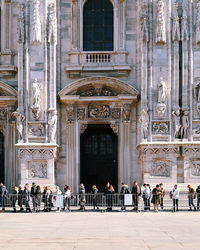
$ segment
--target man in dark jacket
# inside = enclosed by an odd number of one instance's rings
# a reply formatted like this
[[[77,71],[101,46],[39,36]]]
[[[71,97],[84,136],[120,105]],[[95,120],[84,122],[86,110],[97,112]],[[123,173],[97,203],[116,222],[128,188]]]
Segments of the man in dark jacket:
[[[31,189],[31,193],[30,193],[32,198],[33,210],[34,213],[36,210],[35,194],[36,192],[36,185],[33,181]]]
[[[196,190],[197,200],[197,208],[199,211],[200,199],[200,185],[199,185]]]
[[[132,188],[133,200],[133,206],[135,207],[132,209],[138,211],[138,199],[140,198],[138,198],[141,194],[141,189],[137,183],[136,180],[133,184]]]
[[[126,210],[125,201],[125,194],[130,194],[130,192],[128,186],[127,184],[126,186],[126,184],[122,182],[121,185],[121,189],[120,193],[121,195],[122,205],[121,210],[124,211]]]
[[[5,206],[6,200],[8,193],[7,189],[5,185],[2,184],[4,183],[0,183],[0,205],[2,208],[3,213],[5,210]]]

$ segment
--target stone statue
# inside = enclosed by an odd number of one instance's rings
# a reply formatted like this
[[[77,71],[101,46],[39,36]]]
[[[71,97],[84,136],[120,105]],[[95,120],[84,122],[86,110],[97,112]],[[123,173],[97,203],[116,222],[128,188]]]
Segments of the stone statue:
[[[36,78],[35,78],[32,84],[32,98],[33,106],[31,108],[32,111],[34,116],[35,120],[39,120],[41,111],[40,103],[41,101],[41,85]]]
[[[181,122],[181,114],[180,110],[175,110],[177,111],[173,111],[172,113],[175,125],[175,132],[174,136],[175,138],[179,138],[180,136]]]
[[[162,79],[164,78],[160,77],[160,81],[158,85],[158,103],[164,103],[166,102],[167,94],[167,89],[166,82]]]
[[[48,120],[49,130],[49,139],[50,143],[56,143],[56,138],[57,122],[57,112],[54,108],[50,108],[52,109],[49,109],[49,116]]]
[[[32,25],[31,24],[32,30],[32,43],[35,44],[40,44],[42,42],[42,38],[41,33],[42,32],[41,27],[40,15],[39,10],[40,0],[33,0],[33,10]]]
[[[147,12],[148,6],[144,3],[142,7],[141,25],[142,37],[144,42],[149,42],[149,37],[148,22],[148,14]]]
[[[187,11],[188,11],[186,6],[185,6],[183,2],[183,11],[181,21],[181,37],[182,41],[185,40],[189,40],[188,27],[188,20]]]
[[[16,126],[18,133],[18,143],[23,143],[23,123],[25,120],[25,116],[19,112],[18,111],[14,111],[12,115],[15,117],[16,121]]]
[[[20,8],[18,20],[18,42],[20,43],[24,43],[25,41],[25,24],[24,9],[25,8],[24,4],[20,4]]]
[[[200,42],[200,2],[197,2],[197,12],[196,27],[196,44],[198,44],[199,46]]]
[[[123,121],[125,122],[129,122],[130,121],[131,111],[131,104],[124,104],[123,109]]]
[[[199,77],[196,81],[195,85],[194,86],[194,97],[197,103],[197,111],[200,117],[200,81]]]
[[[187,139],[188,137],[189,121],[189,116],[188,118],[189,114],[189,113],[186,109],[184,112],[183,110],[182,120],[182,124],[180,132],[181,134],[181,138],[183,139]]]
[[[159,44],[165,44],[166,42],[166,27],[165,23],[164,8],[164,4],[163,0],[158,0],[157,3],[157,15],[156,32],[156,43]]]
[[[179,22],[178,9],[178,3],[175,3],[174,6],[174,14],[172,22],[173,21],[172,37],[173,41],[178,40],[176,41],[180,41],[180,26]]]
[[[149,116],[147,112],[143,109],[141,112],[140,116],[139,121],[141,124],[141,135],[142,139],[145,139],[146,140],[148,136],[148,132],[149,120]]]
[[[47,37],[48,43],[49,43],[53,45],[56,45],[57,43],[57,23],[56,12],[56,8],[54,3],[52,3],[48,5],[48,20],[47,29],[48,39]]]

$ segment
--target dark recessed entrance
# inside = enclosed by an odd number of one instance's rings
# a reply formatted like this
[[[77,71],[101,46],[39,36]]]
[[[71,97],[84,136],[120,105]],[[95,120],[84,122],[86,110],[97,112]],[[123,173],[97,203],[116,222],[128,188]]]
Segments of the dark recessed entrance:
[[[109,181],[114,187],[117,192],[118,176],[118,164],[117,160],[118,156],[117,149],[118,145],[117,141],[117,137],[111,129],[110,125],[106,124],[107,125],[88,125],[87,129],[81,136],[81,182],[85,185],[87,193],[91,191],[91,186],[96,185],[99,191],[103,192],[105,188],[106,183]]]
[[[4,161],[4,137],[2,133],[0,133],[0,182],[3,182],[4,183],[5,176]]]

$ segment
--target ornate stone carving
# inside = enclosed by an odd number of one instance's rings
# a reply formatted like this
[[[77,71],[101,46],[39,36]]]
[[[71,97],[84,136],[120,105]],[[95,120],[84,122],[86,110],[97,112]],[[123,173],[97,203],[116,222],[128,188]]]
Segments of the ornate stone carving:
[[[199,45],[200,43],[200,2],[197,2],[197,11],[196,26],[196,35],[195,33],[196,37],[196,44]]]
[[[173,22],[172,35],[172,40],[175,41],[175,40],[179,41],[180,39],[180,26],[178,12],[178,3],[174,3],[174,13],[172,21]]]
[[[78,108],[77,111],[77,120],[84,120],[86,116],[86,112],[85,108]]]
[[[29,135],[38,137],[46,135],[45,134],[45,129],[44,124],[31,124],[28,129]]]
[[[166,104],[162,103],[158,103],[156,106],[156,111],[158,115],[158,117],[163,117],[165,113],[166,109]]]
[[[7,118],[7,109],[1,108],[0,111],[0,122],[2,120],[6,120]]]
[[[166,28],[164,12],[164,1],[162,0],[157,0],[157,14],[156,31],[156,43],[159,44],[165,44],[166,42]]]
[[[199,126],[193,129],[193,135],[196,136],[200,136],[200,126]]]
[[[98,88],[93,88],[82,91],[78,91],[77,94],[77,95],[84,96],[115,96],[118,94],[112,90],[108,88],[100,88],[96,87]]]
[[[195,80],[194,89],[193,87],[194,91],[193,91],[194,93],[194,97],[197,103],[197,111],[200,117],[200,78],[196,78]]]
[[[158,161],[157,163],[157,161],[153,163],[151,167],[150,175],[156,177],[170,177],[170,166],[166,163],[168,162],[162,161]]]
[[[71,105],[68,105],[66,109],[67,115],[67,120],[66,118],[67,123],[73,123],[75,119],[75,110],[74,105],[70,104]]]
[[[31,28],[32,26],[32,43],[35,44],[40,44],[42,41],[42,34],[40,17],[39,8],[40,4],[40,0],[33,0],[33,10],[32,23]]]
[[[141,23],[141,26],[142,38],[144,42],[149,42],[149,34],[148,19],[148,5],[144,3],[142,7]]]
[[[111,118],[114,119],[120,119],[121,117],[121,108],[112,108],[111,111]]]
[[[153,122],[152,125],[152,130],[153,134],[168,134],[169,132],[169,122]]]
[[[179,138],[180,137],[181,123],[181,114],[180,110],[176,110],[172,112],[174,122],[175,126],[175,130],[174,135],[175,138]]]
[[[5,137],[6,135],[7,130],[7,126],[6,122],[0,122],[0,131]]]
[[[182,123],[180,132],[181,136],[182,139],[186,139],[188,138],[189,128],[189,112],[186,110],[185,109],[182,113]]]
[[[194,176],[200,176],[200,159],[195,159],[197,160],[191,160],[191,166],[190,164],[191,171],[191,175]]]
[[[47,162],[40,162],[34,161],[36,162],[28,162],[28,178],[32,179],[35,178],[39,178],[37,179],[44,178],[48,178],[48,172],[47,168],[48,168]]]
[[[87,124],[82,123],[80,126],[80,134],[83,134],[87,128]]]
[[[131,111],[131,104],[124,104],[123,109],[123,121],[125,122],[129,122],[130,121]]]
[[[143,109],[141,112],[140,116],[139,121],[141,124],[141,138],[146,140],[148,136],[148,132],[149,120],[149,116],[146,110]]]
[[[24,129],[23,123],[25,120],[25,116],[19,112],[18,111],[14,111],[12,115],[15,117],[16,121],[16,126],[18,133],[18,143],[24,142],[23,141],[23,127]]]
[[[119,135],[119,123],[113,122],[110,124],[110,126],[115,134],[118,135]]]
[[[35,148],[31,149],[19,149],[19,157],[20,159],[35,160],[42,160],[40,159],[48,160],[56,157],[56,150],[52,149],[40,149]]]
[[[50,143],[56,143],[56,138],[57,122],[57,112],[54,108],[50,108],[52,109],[49,109],[48,126],[49,124],[48,128],[49,126],[49,139]]]
[[[88,118],[98,119],[102,119],[109,118],[110,116],[110,107],[107,105],[90,105],[88,108]]]
[[[18,42],[20,43],[24,43],[25,41],[25,18],[24,14],[25,6],[24,4],[20,4],[19,7],[20,11],[19,9],[18,25]]]
[[[183,2],[182,6],[183,12],[182,10],[181,25],[181,39],[182,41],[187,40],[189,40],[188,25],[188,18],[187,14],[188,10],[186,5]]]
[[[56,7],[54,3],[52,3],[48,5],[48,12],[47,29],[47,37],[48,35],[47,39],[48,43],[53,44],[51,45],[56,45],[57,43],[57,22],[56,11]]]
[[[39,120],[41,112],[41,103],[40,105],[41,99],[41,85],[36,78],[35,78],[32,84],[32,102],[33,104],[31,108],[33,115],[35,119],[35,120]]]

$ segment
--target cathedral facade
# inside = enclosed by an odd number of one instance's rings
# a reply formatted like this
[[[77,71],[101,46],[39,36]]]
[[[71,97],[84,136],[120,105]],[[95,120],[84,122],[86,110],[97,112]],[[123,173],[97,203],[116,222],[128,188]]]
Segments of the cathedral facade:
[[[79,184],[84,183],[88,192],[92,184],[96,184],[101,191],[108,180],[117,191],[122,181],[130,185],[134,181],[153,184],[161,182],[169,184],[200,183],[200,0],[1,0],[0,79],[0,180],[9,186],[35,182],[40,185],[70,185],[74,192],[78,191]]]

